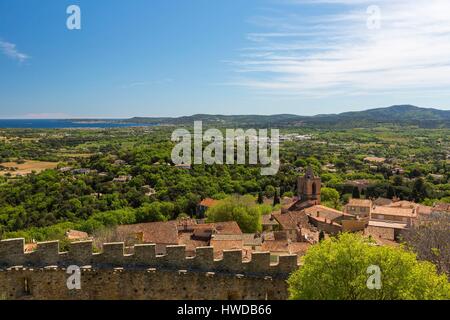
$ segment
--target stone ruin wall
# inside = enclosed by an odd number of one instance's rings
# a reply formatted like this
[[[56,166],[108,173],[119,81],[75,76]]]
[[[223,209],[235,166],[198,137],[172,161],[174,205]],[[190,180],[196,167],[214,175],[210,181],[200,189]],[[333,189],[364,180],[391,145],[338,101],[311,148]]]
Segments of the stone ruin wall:
[[[59,252],[59,241],[38,243],[36,251],[24,254],[24,239],[0,240],[0,299],[105,299],[122,300],[161,299],[165,300],[176,299],[199,300],[205,299],[262,300],[288,299],[288,294],[286,280],[291,272],[298,268],[296,255],[280,256],[278,264],[271,264],[269,252],[254,252],[250,261],[242,261],[242,250],[224,251],[222,260],[214,259],[213,247],[197,248],[195,257],[186,257],[185,246],[167,246],[166,255],[156,255],[156,246],[152,244],[135,245],[133,254],[124,254],[124,243],[112,243],[104,244],[102,253],[93,253],[92,241],[70,243],[69,252]],[[69,290],[67,286],[67,268],[72,265],[81,267],[81,290]]]

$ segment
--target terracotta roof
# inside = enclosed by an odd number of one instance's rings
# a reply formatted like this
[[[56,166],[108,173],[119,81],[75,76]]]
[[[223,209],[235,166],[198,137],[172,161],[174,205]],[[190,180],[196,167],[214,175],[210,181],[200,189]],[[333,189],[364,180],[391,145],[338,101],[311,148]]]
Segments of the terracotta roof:
[[[316,218],[317,216],[321,218],[325,218],[329,220],[334,220],[339,217],[344,216],[344,213],[340,211],[320,205],[315,205],[315,206],[305,209],[304,212],[308,215]]]
[[[403,208],[407,208],[411,209],[415,208],[417,213],[419,214],[423,214],[428,215],[432,213],[433,209],[433,207],[431,207],[423,205],[413,202],[409,201],[403,201],[405,200],[401,201],[394,202],[388,205],[390,207]]]
[[[393,201],[390,199],[380,197],[375,200],[374,200],[373,204],[379,206],[385,206],[390,205]]]
[[[359,199],[353,198],[349,201],[348,205],[355,206],[361,206],[368,207],[372,206],[372,201],[368,199]]]
[[[192,226],[197,225],[197,223],[195,219],[189,218],[185,218],[176,220],[177,222],[177,226],[181,228],[185,227],[186,226]]]
[[[212,236],[211,240],[220,241],[238,241],[243,240],[243,234],[239,235],[235,234],[218,234]]]
[[[306,242],[291,242],[289,245],[289,253],[292,254],[302,255],[306,253],[307,251],[311,246],[312,245]]]
[[[208,207],[212,207],[218,204],[219,202],[220,201],[209,198],[207,198],[203,200],[199,203],[199,205],[204,206],[210,208]]]
[[[214,249],[214,254],[215,258],[221,258],[224,250],[233,250],[237,249],[242,250],[243,248],[243,240],[219,240],[211,239],[210,244]]]
[[[143,237],[143,242],[146,243],[165,244],[174,245],[178,244],[178,238],[177,221],[170,221],[166,222],[157,222],[117,226],[117,232],[125,235],[142,233]]]
[[[399,229],[404,229],[408,226],[405,224],[399,223],[395,223],[379,221],[370,220],[369,222],[369,226],[376,227],[386,228]]]
[[[70,230],[66,232],[66,236],[68,240],[79,240],[88,239],[89,237],[88,233],[80,231],[74,230]]]
[[[29,244],[25,244],[24,248],[24,252],[26,253],[30,253],[36,250],[37,248],[37,244],[35,243],[27,243]]]
[[[278,214],[273,216],[278,222],[284,230],[295,229],[297,228],[297,223],[296,223],[291,216],[290,212],[283,214]]]
[[[408,217],[412,217],[410,218],[416,217],[415,209],[413,208],[394,207],[380,206],[375,206],[374,208],[373,206],[372,214],[386,215],[395,216]]]
[[[410,201],[403,200],[399,201],[393,202],[386,206],[392,207],[409,208],[414,208],[418,205],[415,203]]]
[[[317,201],[311,200],[304,201],[300,200],[298,201],[293,203],[282,207],[284,208],[282,209],[287,209],[291,211],[298,211],[303,210],[312,206],[316,205]]]
[[[243,243],[246,246],[260,246],[262,243],[262,237],[256,234],[244,234],[242,235]]]
[[[275,240],[275,235],[273,231],[271,232],[264,232],[262,235],[263,242],[266,241],[271,241]]]
[[[186,251],[191,251],[191,252],[195,251],[196,248],[200,247],[204,247],[209,245],[209,241],[208,240],[204,240],[192,239],[192,233],[179,233],[178,238],[178,244],[187,246],[186,247]]]
[[[298,225],[303,225],[306,221],[306,216],[304,212],[300,211],[294,211],[283,214],[277,214],[272,216],[278,221],[278,222],[282,227],[282,229],[288,230],[293,229],[297,229]]]
[[[433,211],[433,207],[423,205],[419,204],[418,203],[417,209],[417,213],[419,214],[430,215]]]
[[[335,225],[334,226],[342,227],[341,225],[337,223],[332,221],[331,219],[324,217],[309,216],[309,219],[319,222]]]
[[[242,234],[242,232],[238,224],[234,221],[229,221],[227,222],[220,222],[212,223],[198,224],[193,226],[195,231],[196,230],[202,230],[209,229],[213,230],[214,234],[238,234],[238,235]]]
[[[303,228],[301,229],[301,233],[305,238],[305,239],[311,243],[315,243],[319,241],[319,236],[320,232],[316,230],[317,231],[312,230],[309,228]]]
[[[433,211],[436,212],[445,211],[450,212],[450,203],[439,203],[434,206]]]
[[[289,252],[289,244],[287,240],[268,240],[270,241],[265,241],[263,242],[261,247],[261,251],[266,252]]]
[[[293,254],[298,254],[303,255],[310,248],[311,244],[304,242],[291,242],[287,240],[270,240],[263,242],[261,247],[261,251],[266,252],[273,252]]]
[[[276,219],[270,214],[266,215],[263,215],[262,218],[262,225],[278,225],[278,223]]]

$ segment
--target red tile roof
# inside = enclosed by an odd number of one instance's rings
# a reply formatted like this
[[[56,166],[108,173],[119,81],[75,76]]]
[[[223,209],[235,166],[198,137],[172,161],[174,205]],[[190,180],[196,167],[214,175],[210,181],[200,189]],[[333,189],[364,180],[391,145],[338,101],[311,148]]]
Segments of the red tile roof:
[[[178,238],[178,244],[187,246],[186,247],[186,251],[190,252],[194,252],[196,248],[201,247],[209,246],[209,240],[206,240],[192,239],[192,234],[190,233],[179,233]]]
[[[29,244],[25,244],[24,251],[25,253],[29,253],[35,251],[37,248],[37,244],[35,243],[27,243]]]
[[[313,221],[329,224],[339,227],[343,227],[341,225],[325,217],[323,217],[309,216],[309,220],[310,219]]]
[[[289,245],[289,253],[291,254],[304,255],[311,246],[312,245],[306,242],[291,242]]]
[[[433,211],[437,212],[444,211],[450,212],[450,203],[439,203],[434,206]]]
[[[402,208],[411,209],[416,209],[416,213],[419,214],[428,215],[432,213],[433,209],[433,207],[422,205],[414,202],[408,201],[403,201],[405,200],[401,201],[394,202],[388,205],[388,207]]]
[[[74,230],[70,230],[66,232],[66,236],[68,240],[81,240],[88,239],[89,237],[88,233],[80,231]]]
[[[278,221],[278,222],[282,227],[284,230],[288,230],[297,229],[298,225],[303,225],[307,222],[307,218],[305,213],[301,211],[293,211],[283,214],[277,214],[272,216]]]
[[[315,206],[305,209],[304,212],[309,216],[316,218],[316,217],[328,219],[326,220],[334,220],[342,216],[344,216],[344,213],[340,211],[320,205],[315,205]]]
[[[396,216],[413,218],[417,216],[416,211],[415,213],[415,208],[395,207],[387,207],[375,206],[372,211],[372,215]]]
[[[193,225],[194,230],[205,230],[210,229],[212,230],[214,234],[238,234],[238,235],[242,234],[242,232],[237,222],[233,221],[229,221],[227,222],[220,222],[212,223],[198,224],[194,226]]]
[[[157,222],[118,226],[117,229],[118,233],[124,235],[132,235],[143,234],[143,243],[148,243],[163,244],[174,245],[178,244],[178,238],[177,221],[169,221],[167,222]]]
[[[266,252],[289,252],[289,245],[288,240],[268,240],[270,241],[265,241],[263,242],[261,247],[261,251]]]
[[[236,250],[234,249],[242,250],[243,248],[243,241],[242,239],[238,240],[234,239],[226,240],[217,240],[213,238],[210,242],[210,247],[211,245],[214,249],[214,255],[216,259],[221,258],[223,255],[223,251],[226,250]]]
[[[311,244],[304,242],[291,242],[287,240],[276,240],[272,241],[264,241],[261,247],[261,251],[266,252],[283,253],[303,255],[310,248]]]
[[[218,200],[210,199],[212,198],[207,198],[203,200],[199,203],[200,206],[204,206],[209,208],[214,206],[218,204],[219,202]]]
[[[270,214],[267,214],[262,216],[262,225],[278,225],[278,223],[276,219]]]

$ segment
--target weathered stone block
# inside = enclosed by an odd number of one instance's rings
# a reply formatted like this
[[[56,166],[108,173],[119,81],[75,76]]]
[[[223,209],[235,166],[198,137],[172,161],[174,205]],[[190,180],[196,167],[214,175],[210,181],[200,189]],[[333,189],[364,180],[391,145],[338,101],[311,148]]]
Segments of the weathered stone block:
[[[92,241],[84,241],[80,242],[74,242],[70,244],[69,251],[67,259],[68,264],[72,264],[82,266],[91,265],[92,261],[93,245]]]
[[[243,267],[242,258],[242,250],[224,250],[223,253],[223,259],[221,260],[216,261],[216,268],[221,271],[232,272],[238,272],[242,271]]]
[[[154,265],[156,261],[156,245],[154,244],[139,244],[134,246],[134,254],[133,258],[134,262],[137,266],[147,266]]]
[[[0,265],[8,266],[21,265],[24,263],[25,258],[24,251],[24,247],[25,241],[22,237],[18,239],[0,240]]]
[[[247,264],[247,270],[250,272],[260,273],[265,272],[269,272],[270,268],[270,252],[253,252],[251,257],[251,261]]]
[[[60,261],[59,252],[59,241],[51,241],[47,242],[41,242],[37,244],[37,248],[34,252],[29,255],[30,261],[33,265],[47,266],[51,266],[58,265]]]
[[[213,247],[198,247],[200,248],[196,248],[195,256],[192,263],[192,267],[196,269],[203,270],[211,270],[214,266],[214,254]]]

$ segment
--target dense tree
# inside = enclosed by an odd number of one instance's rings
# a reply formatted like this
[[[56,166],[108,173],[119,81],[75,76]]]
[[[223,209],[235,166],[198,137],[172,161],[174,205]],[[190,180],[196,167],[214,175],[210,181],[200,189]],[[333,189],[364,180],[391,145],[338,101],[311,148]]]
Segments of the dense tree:
[[[392,199],[396,196],[395,189],[390,185],[389,184],[386,195],[388,199]]]
[[[259,204],[263,204],[264,200],[262,192],[259,192],[258,195],[257,203]]]
[[[280,198],[278,190],[278,188],[275,192],[274,198],[273,201],[273,206],[279,205],[280,203]]]
[[[51,170],[14,179],[4,166],[0,166],[0,230],[5,233],[42,228],[68,222],[79,224],[98,214],[122,209],[134,211],[142,221],[177,218],[182,213],[194,217],[199,200],[209,197],[219,199],[234,194],[251,194],[256,197],[261,190],[265,196],[274,197],[276,186],[280,186],[279,195],[292,195],[296,193],[296,180],[301,171],[299,167],[313,166],[316,173],[321,176],[324,187],[336,189],[343,204],[353,190],[346,187],[348,180],[365,179],[371,182],[366,194],[367,198],[382,196],[386,197],[393,189],[399,198],[410,200],[416,199],[429,205],[439,201],[450,201],[449,171],[445,152],[448,148],[448,129],[432,130],[394,127],[353,130],[315,129],[292,126],[281,129],[286,133],[311,135],[311,139],[280,143],[281,168],[276,176],[260,176],[260,167],[249,165],[194,165],[191,170],[177,169],[171,162],[171,150],[173,146],[170,136],[173,129],[168,127],[111,129],[99,130],[47,130],[2,129],[0,144],[0,161],[13,161],[20,159],[59,161],[59,167],[89,168],[97,171],[82,176]],[[362,160],[370,154],[386,158],[388,163],[374,170]],[[173,212],[162,214],[153,209],[167,202],[174,204]],[[112,182],[113,178],[121,174],[133,176],[131,182],[121,183]],[[414,176],[425,177],[423,187],[417,188],[413,194]],[[326,206],[340,208],[341,201],[323,201]],[[143,190],[147,184],[156,190],[156,194],[149,196]],[[392,164],[404,168],[405,174],[397,169],[392,178]],[[91,225],[101,226],[102,219],[96,221]],[[439,180],[429,174],[440,174]]]
[[[325,187],[321,189],[321,200],[324,204],[334,208],[338,208],[340,196],[338,191],[332,188]]]
[[[414,182],[412,190],[412,198],[415,200],[413,201],[419,202],[426,198],[428,195],[424,180],[421,178],[419,178],[414,181]]]
[[[359,199],[360,197],[360,192],[358,187],[354,187],[352,193],[352,198]]]
[[[249,196],[234,196],[222,200],[216,205],[207,211],[207,221],[213,222],[236,221],[243,232],[248,233],[254,233],[262,230],[261,220],[262,212],[261,207],[257,206],[253,197]]]
[[[343,234],[336,238],[330,238],[312,247],[303,258],[303,264],[301,268],[292,274],[288,281],[291,299],[312,300],[359,300],[370,299],[381,300],[450,299],[450,285],[446,276],[437,274],[435,266],[428,262],[418,261],[415,255],[400,248],[384,247],[375,246],[359,235],[351,234]],[[379,285],[378,289],[368,286],[368,284]],[[378,272],[380,272],[380,283],[377,283]]]

